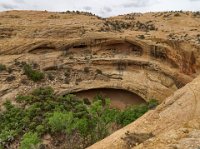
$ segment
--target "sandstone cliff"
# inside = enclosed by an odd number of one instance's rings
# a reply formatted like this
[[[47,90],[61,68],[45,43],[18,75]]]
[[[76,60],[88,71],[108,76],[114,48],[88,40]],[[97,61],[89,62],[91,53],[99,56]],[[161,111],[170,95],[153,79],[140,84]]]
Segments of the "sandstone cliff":
[[[152,13],[141,14],[137,13],[114,17],[105,19],[88,14],[64,13],[58,13],[38,11],[11,11],[0,13],[0,64],[6,65],[7,69],[0,72],[0,105],[9,98],[14,103],[16,102],[11,99],[20,92],[26,92],[40,86],[44,86],[51,85],[57,92],[57,94],[63,95],[68,93],[97,88],[110,88],[123,89],[135,93],[147,101],[154,98],[160,101],[161,105],[156,109],[149,112],[132,124],[116,132],[107,138],[92,146],[91,148],[125,148],[127,144],[121,137],[124,137],[126,132],[148,133],[152,133],[154,137],[152,137],[135,148],[191,148],[195,148],[199,143],[198,96],[200,96],[198,91],[200,87],[198,84],[199,78],[192,80],[198,76],[200,71],[200,37],[199,33],[200,31],[200,15],[190,12],[174,12]],[[45,79],[41,82],[36,83],[30,80],[25,76],[21,66],[23,62],[29,63],[45,73]]]

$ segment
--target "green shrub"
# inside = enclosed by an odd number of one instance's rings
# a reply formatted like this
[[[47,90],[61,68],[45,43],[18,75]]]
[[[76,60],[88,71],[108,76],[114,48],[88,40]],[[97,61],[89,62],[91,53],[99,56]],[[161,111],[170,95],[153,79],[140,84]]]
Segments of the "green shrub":
[[[57,19],[61,17],[57,15],[56,15],[51,15],[47,18],[50,19]]]
[[[11,75],[7,77],[6,80],[8,82],[14,81],[16,78],[15,76]]]
[[[55,76],[53,74],[49,73],[48,74],[48,79],[51,81],[55,80]]]
[[[157,100],[155,99],[151,99],[148,103],[148,107],[149,109],[153,109],[159,104]]]
[[[74,95],[70,94],[60,97],[54,94],[54,90],[50,87],[41,87],[36,89],[29,93],[22,95],[18,95],[16,98],[17,102],[21,103],[22,107],[13,106],[9,100],[4,103],[5,110],[1,111],[0,109],[0,146],[8,146],[17,138],[23,136],[21,144],[19,149],[24,149],[33,147],[39,143],[39,137],[47,133],[51,133],[52,137],[56,139],[57,136],[67,137],[69,138],[63,142],[69,144],[73,142],[67,142],[67,141],[75,139],[76,142],[78,138],[79,147],[85,148],[94,143],[104,138],[112,132],[119,128],[128,124],[132,122],[141,116],[150,109],[154,108],[159,103],[155,100],[150,100],[148,103],[140,105],[130,107],[120,111],[116,109],[110,108],[110,100],[98,94],[96,96],[92,102],[88,101],[84,101],[79,99]],[[37,132],[35,133],[29,133],[31,132]]]
[[[25,133],[22,138],[22,141],[20,143],[20,149],[29,149],[33,148],[40,143],[40,140],[37,133],[27,132],[29,133]]]
[[[49,125],[52,132],[60,132],[65,131],[69,133],[71,132],[72,128],[73,115],[72,112],[67,113],[57,112],[57,111],[53,113],[51,117],[48,118],[48,125]]]
[[[142,104],[142,105],[130,107],[126,109],[119,114],[117,119],[117,123],[123,126],[125,126],[129,124],[134,121],[148,111],[148,106],[146,104]]]
[[[100,69],[96,69],[96,73],[99,74],[103,74],[101,70]]]
[[[180,13],[175,13],[174,16],[177,17],[181,16]]]
[[[8,73],[11,74],[13,71],[13,69],[9,67],[10,68],[7,68]]]
[[[99,140],[103,139],[105,137],[109,134],[109,128],[111,124],[111,123],[115,122],[117,113],[118,112],[110,108],[110,103],[109,99],[104,99],[105,103],[104,104],[102,100],[97,100],[92,103],[88,108],[89,116],[90,114],[89,121],[90,135],[92,139],[90,143],[94,143]]]
[[[88,113],[87,108],[85,104],[77,104],[78,105],[75,105],[73,110],[74,114],[74,116],[75,116],[79,118],[85,118],[83,117],[87,116]]]
[[[48,100],[53,98],[54,90],[50,87],[40,87],[38,88],[32,91],[34,92],[30,93],[34,96],[39,98],[39,100]]]
[[[28,78],[35,82],[40,81],[43,79],[44,79],[44,73],[41,72],[37,70],[33,70],[31,66],[27,64],[25,64],[23,68],[25,73],[25,76],[26,74]]]
[[[14,107],[11,102],[12,101],[8,101],[8,100],[4,103],[3,104],[6,109],[7,110],[11,110],[13,107],[14,109]]]
[[[36,128],[36,132],[39,134],[43,134],[45,131],[45,127],[42,125],[38,125]]]
[[[24,125],[22,121],[21,121],[24,116],[24,111],[22,109],[18,108],[13,105],[12,105],[10,101],[7,101],[4,105],[6,109],[5,111],[0,112],[0,121],[1,119],[0,128],[0,144],[4,143],[5,144],[13,141],[16,136],[22,131],[23,125]]]
[[[82,118],[84,119],[78,119],[74,125],[74,129],[75,129],[82,135],[80,136],[87,137],[85,136],[89,135],[90,131],[89,129],[90,129],[89,125],[90,127],[89,120],[86,118]]]
[[[125,134],[125,137],[120,138],[125,142],[126,146],[126,148],[131,148],[129,147],[133,148],[138,145],[155,136],[151,133],[130,133],[128,130]]]
[[[30,95],[19,95],[16,97],[16,101],[20,103],[32,104],[32,103],[41,101],[45,101],[50,100],[54,98],[54,94],[53,96],[54,92],[53,89],[50,87],[40,87],[32,91]]]
[[[2,144],[2,147],[5,143],[6,145],[6,142],[10,142],[11,140],[11,143],[14,139],[14,138],[17,134],[18,133],[14,130],[7,130],[5,129],[1,131],[0,134],[0,147]]]
[[[143,35],[138,35],[137,37],[140,39],[145,39],[145,36]]]
[[[150,109],[153,109],[154,108],[159,104],[157,100],[153,99],[150,100],[150,101],[144,104],[134,106],[130,107],[127,108],[122,111],[121,112],[118,116],[117,119],[117,123],[123,126],[125,126],[136,120],[136,119],[140,117]]]
[[[34,99],[34,96],[30,95],[17,95],[16,100],[17,102],[22,103],[26,103],[30,104],[33,103]]]
[[[6,70],[6,66],[2,64],[0,64],[0,72]]]

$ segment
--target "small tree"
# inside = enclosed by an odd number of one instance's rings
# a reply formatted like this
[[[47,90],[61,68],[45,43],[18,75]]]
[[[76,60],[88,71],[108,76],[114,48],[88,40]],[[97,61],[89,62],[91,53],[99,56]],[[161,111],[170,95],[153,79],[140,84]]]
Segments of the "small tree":
[[[89,121],[90,127],[88,128],[91,128],[90,134],[91,138],[92,138],[91,143],[95,143],[97,141],[102,139],[108,135],[109,134],[108,130],[109,131],[110,124],[115,121],[116,117],[117,114],[118,116],[118,111],[109,108],[110,104],[110,100],[108,99],[104,99],[105,103],[104,104],[102,100],[97,100],[92,103],[88,108],[88,110],[90,117],[90,123]]]
[[[84,140],[85,143],[87,137],[90,133],[90,129],[92,128],[89,127],[90,123],[89,125],[89,120],[86,118],[82,118],[84,119],[77,119],[76,123],[74,125],[75,130],[77,130],[83,138]]]
[[[72,128],[73,117],[73,113],[71,112],[67,113],[57,112],[57,111],[53,113],[53,115],[48,118],[48,123],[52,132],[54,133],[55,132],[60,132],[65,131],[70,134],[73,127]]]
[[[34,147],[40,143],[40,139],[38,138],[38,134],[37,133],[27,132],[29,133],[25,133],[22,138],[22,141],[20,143],[20,149],[27,149],[36,148]]]

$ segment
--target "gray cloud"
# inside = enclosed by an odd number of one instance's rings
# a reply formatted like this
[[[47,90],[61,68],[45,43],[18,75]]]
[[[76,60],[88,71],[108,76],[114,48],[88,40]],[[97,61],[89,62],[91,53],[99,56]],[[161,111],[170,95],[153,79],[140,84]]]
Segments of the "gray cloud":
[[[14,9],[18,6],[12,4],[0,3],[0,8],[7,9]]]
[[[99,12],[98,14],[101,16],[106,16],[113,11],[110,7],[103,7]]]
[[[88,6],[83,7],[84,10],[88,10],[86,11],[92,10],[92,7]]]
[[[19,3],[26,3],[25,0],[13,0],[14,2]]]
[[[103,11],[107,12],[111,12],[113,10],[109,7],[105,7],[104,6]]]
[[[126,3],[123,4],[124,9],[125,8],[134,7],[144,7],[150,5],[149,0],[134,0],[130,1]]]
[[[9,2],[0,3],[0,7],[2,10],[2,8],[7,10],[18,9],[19,7],[19,5],[24,4],[25,4],[27,3],[23,0],[13,0]]]

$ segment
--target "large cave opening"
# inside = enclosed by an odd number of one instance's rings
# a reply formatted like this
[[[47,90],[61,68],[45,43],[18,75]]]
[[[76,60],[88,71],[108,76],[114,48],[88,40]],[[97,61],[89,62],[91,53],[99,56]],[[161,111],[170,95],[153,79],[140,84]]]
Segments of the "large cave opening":
[[[93,89],[85,90],[73,93],[75,95],[79,98],[82,99],[86,98],[90,100],[91,101],[97,96],[99,95],[103,97],[104,98],[109,98],[111,102],[111,107],[121,109],[123,109],[129,106],[135,105],[139,105],[146,102],[143,98],[132,92],[125,90],[121,89],[107,88],[97,88]]]

